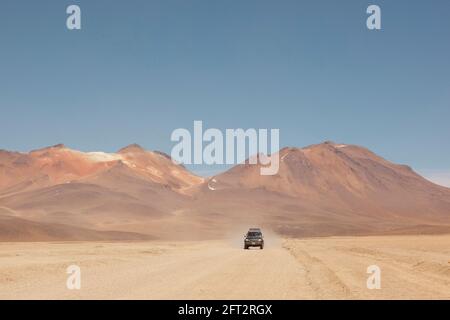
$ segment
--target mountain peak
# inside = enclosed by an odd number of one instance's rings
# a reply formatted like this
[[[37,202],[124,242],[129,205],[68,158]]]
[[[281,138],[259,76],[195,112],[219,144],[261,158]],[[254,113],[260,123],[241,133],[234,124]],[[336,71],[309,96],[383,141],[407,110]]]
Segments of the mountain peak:
[[[326,149],[330,150],[339,149],[351,146],[352,147],[357,147],[357,146],[345,144],[342,144],[331,141],[324,141],[324,142],[307,146],[301,149],[306,150],[313,150],[317,149],[319,150]]]
[[[68,148],[63,144],[61,143],[52,146],[46,147],[39,149],[31,151],[31,153],[36,152],[44,151],[55,150],[60,150]]]
[[[161,151],[154,151],[154,153],[159,155],[169,160],[172,160],[172,157],[169,155]]]
[[[145,152],[145,149],[143,148],[138,144],[134,143],[135,144],[131,144],[119,150],[118,153],[122,153],[120,154],[126,153],[130,153]]]
[[[49,147],[46,149],[62,149],[67,147],[63,144],[61,143],[59,144],[57,144]]]

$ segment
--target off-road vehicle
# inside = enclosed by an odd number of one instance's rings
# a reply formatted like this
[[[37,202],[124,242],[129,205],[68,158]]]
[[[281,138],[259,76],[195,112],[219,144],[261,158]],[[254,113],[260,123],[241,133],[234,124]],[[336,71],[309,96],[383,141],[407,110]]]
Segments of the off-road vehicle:
[[[260,249],[264,249],[264,239],[261,230],[258,228],[250,228],[246,235],[244,237],[244,249],[248,249],[250,247],[260,247]]]

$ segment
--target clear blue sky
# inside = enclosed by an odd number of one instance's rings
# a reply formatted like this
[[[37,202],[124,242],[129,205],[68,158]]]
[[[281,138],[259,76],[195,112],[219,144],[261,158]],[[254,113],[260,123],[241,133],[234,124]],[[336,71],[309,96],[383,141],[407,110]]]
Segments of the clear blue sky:
[[[227,128],[280,128],[281,146],[302,146],[327,140],[363,145],[392,161],[409,164],[419,171],[450,172],[450,0],[417,1],[397,0],[293,1],[237,0],[140,0],[38,1],[2,0],[0,6],[0,148],[24,151],[62,142],[72,148],[88,151],[114,151],[128,144],[136,142],[147,148],[171,152],[170,134],[176,127],[192,128],[193,120],[203,120],[206,127]],[[366,27],[366,9],[369,4],[378,4],[382,10],[382,31],[369,31]],[[79,4],[82,11],[82,31],[66,30],[66,7],[71,4]]]

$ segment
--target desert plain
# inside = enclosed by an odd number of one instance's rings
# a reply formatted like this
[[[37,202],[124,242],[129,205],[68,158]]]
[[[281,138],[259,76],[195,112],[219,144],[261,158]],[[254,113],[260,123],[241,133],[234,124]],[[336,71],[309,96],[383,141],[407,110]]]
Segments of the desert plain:
[[[0,299],[263,299],[450,299],[450,235],[435,235],[348,237],[334,237],[299,239],[278,238],[274,235],[268,235],[265,250],[254,249],[242,250],[240,238],[205,241],[183,241],[177,242],[157,241],[103,242],[48,242],[0,243]],[[79,265],[81,272],[81,290],[69,290],[66,285],[69,276],[66,272],[69,265]],[[366,268],[371,265],[378,265],[381,271],[381,289],[368,290],[366,283],[369,276]]]
[[[156,151],[148,151],[134,144],[113,153],[76,151],[60,144],[26,153],[0,150],[0,299],[450,299],[450,188],[434,184],[418,174],[410,166],[393,163],[361,146],[325,142],[301,148],[287,147],[279,151],[280,168],[276,176],[260,176],[261,166],[245,162],[212,177],[200,177],[172,161],[169,155]],[[265,250],[243,250],[243,234],[251,227],[262,227],[265,238]],[[67,286],[69,266],[80,267],[80,289],[69,290]],[[380,289],[367,289],[368,269],[371,265],[380,269]]]

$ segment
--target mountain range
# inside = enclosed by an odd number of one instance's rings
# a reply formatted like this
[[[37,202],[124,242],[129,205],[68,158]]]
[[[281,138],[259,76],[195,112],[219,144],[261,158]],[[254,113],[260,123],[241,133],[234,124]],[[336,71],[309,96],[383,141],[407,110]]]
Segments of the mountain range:
[[[181,165],[175,164],[168,155],[155,151],[147,151],[135,143],[114,153],[75,151],[61,144],[25,153],[0,150],[0,241],[104,240],[177,239],[209,239],[226,236],[253,226],[260,226],[285,236],[300,237],[350,235],[444,233],[450,232],[450,189],[434,184],[420,176],[408,166],[391,163],[367,149],[359,146],[326,142],[302,148],[284,148],[279,151],[280,167],[278,174],[273,176],[260,176],[260,165],[251,165],[247,161],[213,177],[205,178],[196,176]]]

